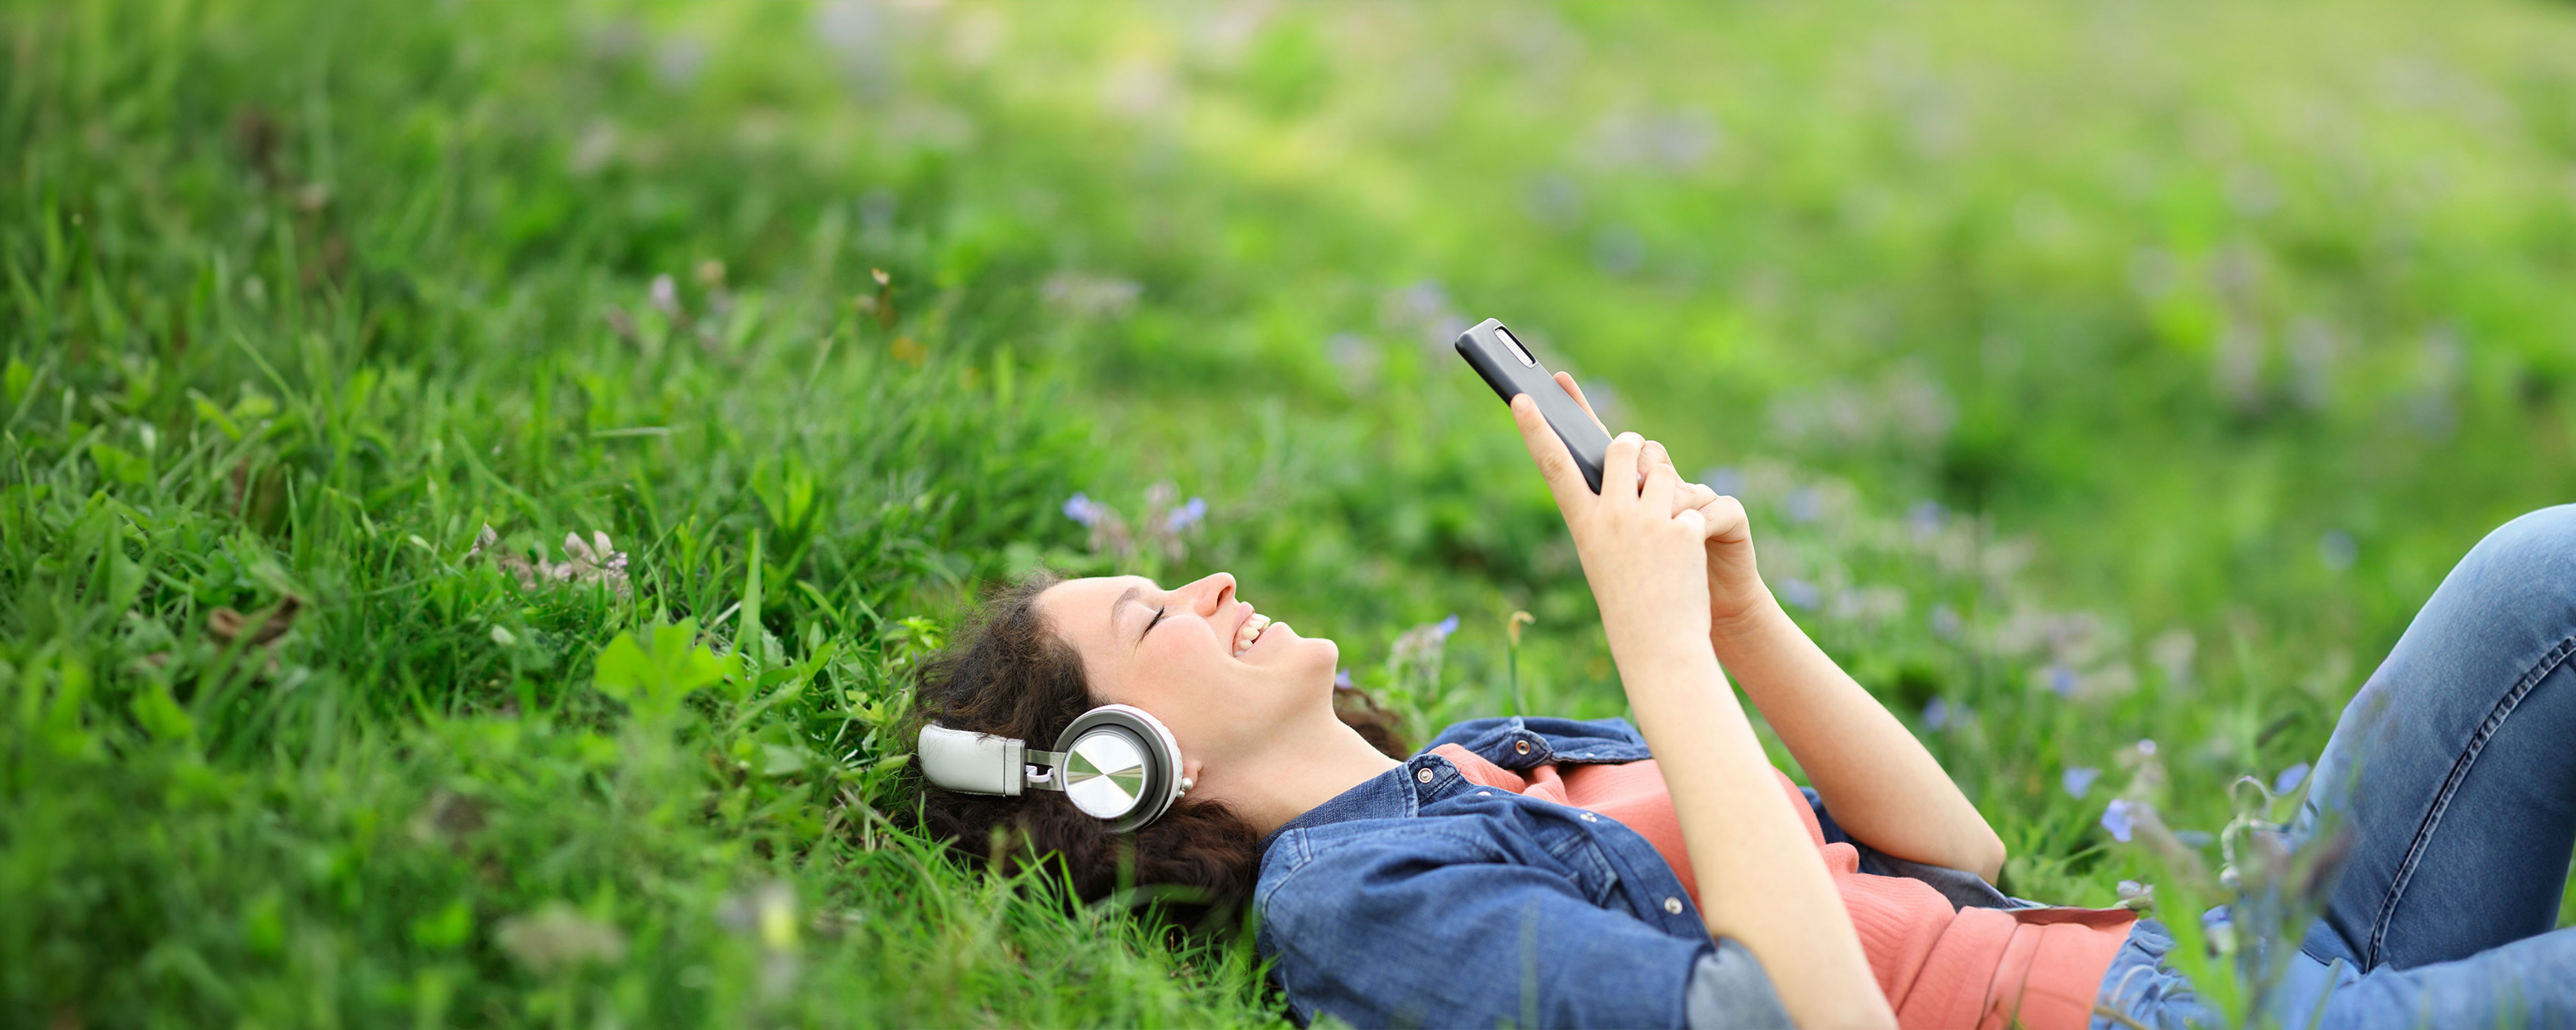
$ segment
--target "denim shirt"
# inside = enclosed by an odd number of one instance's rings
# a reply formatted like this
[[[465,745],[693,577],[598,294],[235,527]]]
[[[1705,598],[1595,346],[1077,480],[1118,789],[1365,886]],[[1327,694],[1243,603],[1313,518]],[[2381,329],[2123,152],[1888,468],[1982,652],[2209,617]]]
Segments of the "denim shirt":
[[[1790,1023],[1758,961],[1732,939],[1713,938],[1673,869],[1642,835],[1612,819],[1531,796],[1481,788],[1430,749],[1454,743],[1502,768],[1520,770],[1544,764],[1615,764],[1651,758],[1643,738],[1625,721],[1512,717],[1472,720],[1451,726],[1414,757],[1292,820],[1265,838],[1255,901],[1259,944],[1301,1026],[1322,1012],[1359,1027],[1427,1025],[1445,1026],[1786,1027]],[[1856,843],[1865,871],[1923,878],[1958,906],[2023,907],[1972,874],[1897,860]],[[1849,840],[1808,790],[1829,842]]]

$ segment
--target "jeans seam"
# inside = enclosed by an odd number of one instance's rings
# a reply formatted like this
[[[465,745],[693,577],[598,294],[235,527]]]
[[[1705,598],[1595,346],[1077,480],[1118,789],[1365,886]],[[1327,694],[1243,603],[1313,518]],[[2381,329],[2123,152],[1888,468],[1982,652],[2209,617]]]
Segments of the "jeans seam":
[[[2530,691],[2576,651],[2576,637],[2568,637],[2551,649],[2496,703],[2459,755],[2414,835],[2373,920],[2365,955],[2366,969],[2377,969],[2382,963],[2381,952],[2396,909],[2449,804],[2486,745]]]

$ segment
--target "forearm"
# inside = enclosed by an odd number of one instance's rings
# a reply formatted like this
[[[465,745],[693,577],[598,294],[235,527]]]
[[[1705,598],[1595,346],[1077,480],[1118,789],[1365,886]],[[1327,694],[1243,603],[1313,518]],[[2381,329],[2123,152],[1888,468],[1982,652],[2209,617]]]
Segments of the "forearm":
[[[1838,893],[1801,821],[1782,792],[1745,714],[1725,682],[1713,654],[1693,644],[1686,647],[1658,647],[1645,654],[1618,654],[1621,674],[1641,731],[1653,752],[1673,799],[1701,899],[1702,915],[1711,933],[1739,940],[1759,959],[1788,1011],[1801,1027],[1893,1026],[1893,1018]]]
[[[1715,655],[1779,734],[1840,825],[1875,848],[1908,859],[1972,871],[1991,881],[1997,876],[2006,851],[1992,829],[1915,736],[1814,643],[1766,591],[1747,611],[1712,628],[1711,641]]]

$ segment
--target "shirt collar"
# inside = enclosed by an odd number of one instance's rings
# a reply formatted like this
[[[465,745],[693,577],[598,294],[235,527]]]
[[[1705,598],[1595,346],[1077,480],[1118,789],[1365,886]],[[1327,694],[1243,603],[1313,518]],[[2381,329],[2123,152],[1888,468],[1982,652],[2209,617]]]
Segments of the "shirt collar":
[[[1438,755],[1420,754],[1389,770],[1368,779],[1280,826],[1262,839],[1259,848],[1266,852],[1273,841],[1291,831],[1351,821],[1385,818],[1408,818],[1415,815],[1427,794],[1461,777],[1454,765]],[[1432,774],[1427,780],[1421,775],[1425,770]]]

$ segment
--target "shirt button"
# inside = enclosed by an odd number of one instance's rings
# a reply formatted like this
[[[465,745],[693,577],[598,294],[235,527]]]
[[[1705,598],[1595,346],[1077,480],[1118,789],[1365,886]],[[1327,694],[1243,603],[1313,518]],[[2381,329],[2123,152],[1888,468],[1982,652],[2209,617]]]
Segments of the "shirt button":
[[[1663,902],[1663,907],[1668,914],[1679,915],[1683,910],[1683,902],[1677,897],[1667,897]]]
[[[1515,752],[1523,756],[1529,754],[1531,750],[1531,746],[1529,742],[1525,740],[1515,742]]]
[[[1431,783],[1435,776],[1434,771],[1427,767],[1417,769],[1416,777],[1417,781],[1426,784]]]
[[[1477,792],[1477,796],[1482,797],[1486,797],[1490,796],[1490,792],[1481,790]]]

